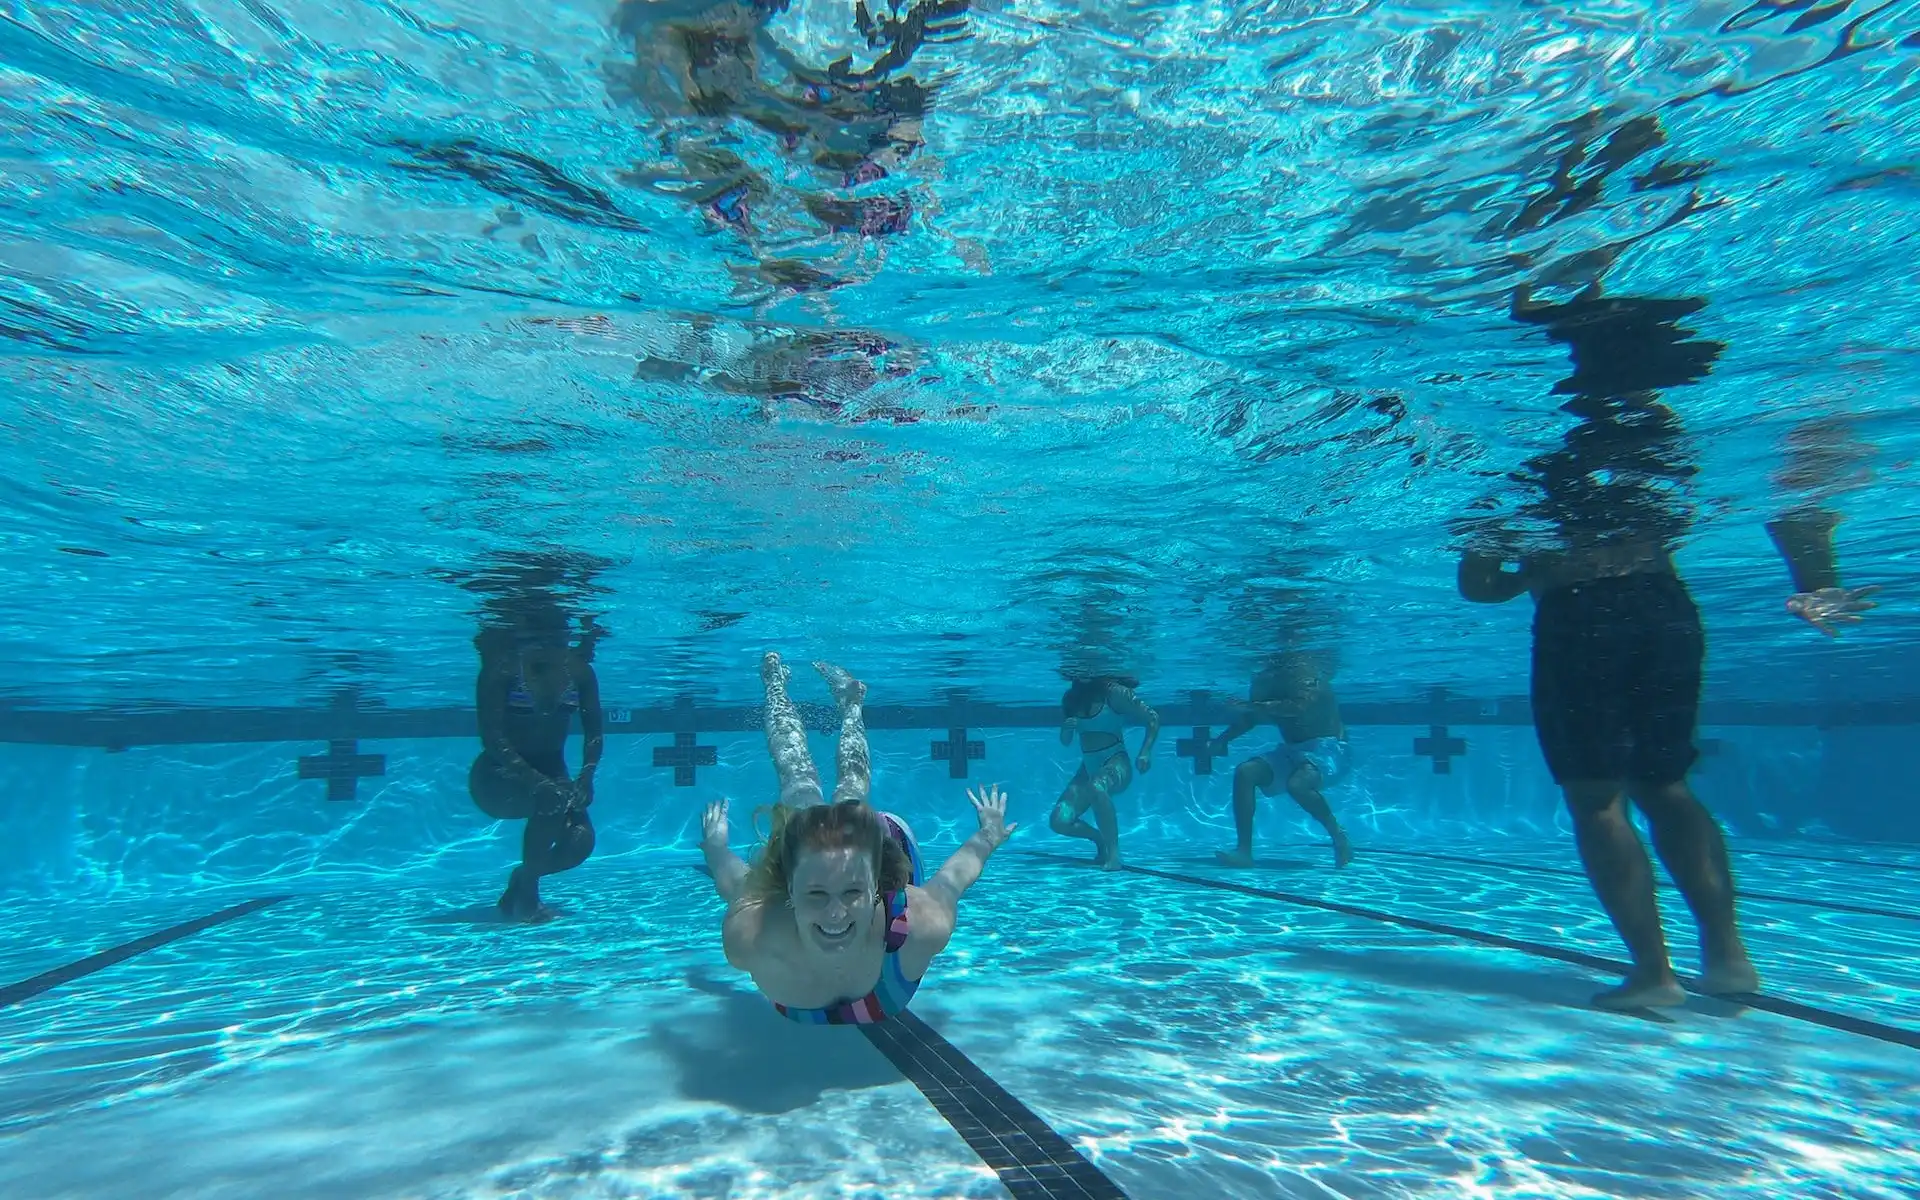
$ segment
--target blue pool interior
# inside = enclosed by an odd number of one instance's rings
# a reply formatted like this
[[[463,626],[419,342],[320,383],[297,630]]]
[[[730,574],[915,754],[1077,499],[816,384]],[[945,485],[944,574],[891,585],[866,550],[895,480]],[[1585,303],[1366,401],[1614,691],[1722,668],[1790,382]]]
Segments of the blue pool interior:
[[[1230,871],[1211,860],[1230,840],[1224,775],[1201,778],[1179,760],[1154,768],[1125,809],[1129,873],[1107,874],[1041,829],[1064,754],[1048,731],[990,733],[976,776],[1009,779],[1020,831],[970,898],[963,929],[913,1010],[1131,1196],[1909,1196],[1920,1072],[1920,848],[1846,838],[1735,810],[1731,820],[1747,925],[1769,996],[1817,1010],[1813,1017],[1700,999],[1662,1020],[1598,1013],[1585,1002],[1610,973],[1538,953],[1541,948],[1618,960],[1618,941],[1592,899],[1525,729],[1479,728],[1447,776],[1409,752],[1414,730],[1356,730],[1355,778],[1332,793],[1362,849],[1354,865],[1335,872],[1324,836],[1297,813],[1263,807],[1257,867]],[[35,795],[40,825],[12,810],[9,877],[4,977],[26,980],[108,947],[252,900],[285,899],[1,1009],[7,1194],[65,1196],[1006,1196],[1008,1187],[892,1063],[851,1029],[800,1028],[781,1021],[719,953],[719,911],[692,844],[701,800],[766,794],[773,781],[757,734],[708,735],[719,763],[677,789],[638,752],[670,738],[617,737],[608,755],[596,858],[545,888],[561,917],[544,926],[503,925],[490,904],[518,844],[514,827],[470,819],[462,783],[470,746],[456,739],[379,742],[387,773],[333,804],[293,764],[313,747],[13,748],[11,796]],[[916,732],[874,733],[878,787],[938,858],[966,832],[963,789]],[[1744,789],[1755,770],[1817,772],[1818,737],[1790,753],[1778,735],[1726,729],[1696,781],[1704,797]],[[1691,970],[1691,938],[1675,934],[1676,959]]]
[[[1920,227],[1920,6],[1862,1],[1517,5],[1465,0],[1119,4],[1113,0],[551,0],[22,0],[0,5],[0,629],[0,1197],[360,1200],[1444,1198],[1920,1198],[1920,608],[1912,241]],[[1531,604],[1467,605],[1455,585],[1462,550],[1532,555],[1595,512],[1658,527],[1707,629],[1695,791],[1726,828],[1762,994],[1633,1016],[1593,1009],[1625,953],[1587,883],[1528,709]],[[881,1032],[787,1024],[726,960],[696,842],[704,804],[732,799],[737,851],[776,787],[760,725],[759,655],[840,660],[868,682],[876,803],[908,820],[936,863],[972,831],[967,787],[1001,782],[1020,830],[990,864],[911,1009]],[[476,632],[555,609],[590,636],[610,724],[590,860],[544,884],[557,920],[508,925],[494,909],[521,835],[474,807]],[[1327,794],[1359,853],[1337,870],[1324,833],[1285,798],[1260,801],[1255,866],[1229,870],[1231,773],[1272,731],[1197,755],[1271,656],[1299,649],[1327,663],[1350,728],[1354,770]],[[1079,757],[1055,737],[1064,677],[1124,671],[1168,718],[1152,768],[1116,799],[1126,871],[1095,871],[1047,819]],[[1878,606],[1828,638],[1797,618],[1770,521],[1830,514],[1841,584],[1878,587]],[[1661,902],[1682,976],[1699,966],[1688,915],[1663,875]],[[805,669],[795,685],[824,765],[833,712]],[[1529,315],[1536,301],[1584,314],[1616,340]]]

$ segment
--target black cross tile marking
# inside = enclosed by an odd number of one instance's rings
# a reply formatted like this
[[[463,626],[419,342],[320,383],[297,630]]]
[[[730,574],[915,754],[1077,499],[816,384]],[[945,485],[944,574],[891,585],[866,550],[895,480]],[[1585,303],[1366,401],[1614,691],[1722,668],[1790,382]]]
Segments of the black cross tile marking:
[[[695,703],[689,695],[678,696],[672,706],[670,719],[674,732],[671,746],[653,748],[653,767],[673,767],[675,787],[690,787],[696,784],[697,767],[717,765],[717,747],[697,743]]]
[[[324,779],[327,784],[326,800],[331,801],[351,801],[357,797],[357,782],[360,778],[385,776],[385,759],[383,755],[358,753],[356,739],[336,739],[329,742],[329,752],[325,755],[298,758],[298,778],[303,779]]]
[[[931,758],[935,761],[944,761],[948,763],[950,779],[964,779],[968,777],[970,761],[985,759],[986,749],[984,740],[969,740],[966,736],[966,710],[968,706],[968,692],[963,689],[950,689],[947,694],[949,726],[947,740],[931,742],[930,747]]]
[[[656,767],[671,766],[674,771],[674,786],[679,787],[695,786],[697,767],[714,766],[717,762],[717,748],[711,745],[696,745],[696,733],[682,731],[674,734],[672,747],[654,747],[652,764]]]
[[[1176,741],[1176,752],[1179,757],[1194,759],[1195,775],[1210,776],[1212,763],[1216,756],[1212,751],[1212,737],[1209,725],[1197,724],[1192,729],[1190,737],[1181,738]],[[1209,693],[1203,689],[1191,692],[1191,705],[1196,718],[1204,712]]]
[[[933,760],[948,762],[950,777],[956,779],[968,778],[968,761],[985,759],[985,741],[967,739],[965,726],[956,726],[949,729],[947,740],[932,742],[930,747]]]
[[[1450,736],[1445,722],[1446,708],[1446,692],[1444,688],[1434,688],[1430,693],[1430,709],[1432,716],[1428,736],[1415,738],[1413,745],[1414,756],[1431,758],[1433,774],[1451,774],[1451,758],[1464,756],[1467,751],[1466,739]]]

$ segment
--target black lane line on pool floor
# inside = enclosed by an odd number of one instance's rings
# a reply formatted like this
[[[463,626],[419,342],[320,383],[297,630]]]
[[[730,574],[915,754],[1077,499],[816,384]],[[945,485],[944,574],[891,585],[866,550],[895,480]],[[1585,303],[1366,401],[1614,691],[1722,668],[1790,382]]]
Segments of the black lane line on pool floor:
[[[1124,869],[1137,874],[1280,901],[1529,954],[1595,970],[1624,975],[1630,971],[1629,964],[1581,952],[1475,930],[1305,896],[1128,864]],[[1790,1000],[1759,994],[1737,996],[1713,996],[1708,998],[1920,1050],[1920,1031],[1834,1012]],[[1052,860],[1083,865],[1081,860],[1046,854]],[[1683,987],[1697,995],[1708,995],[1682,979]]]
[[[0,1009],[16,1005],[48,991],[167,944],[250,914],[290,898],[281,895],[254,899],[138,938],[0,989]]]
[[[1362,857],[1383,856],[1420,859],[1479,867],[1486,867],[1553,875],[1586,881],[1585,873],[1560,868],[1426,852],[1361,847],[1356,849]],[[1831,901],[1822,901],[1738,888],[1737,898],[1793,905],[1828,911],[1883,917],[1911,921],[1920,921],[1920,912],[1852,905]],[[1668,885],[1662,885],[1664,891],[1678,890]],[[1745,853],[1734,850],[1735,858]]]
[[[880,1023],[860,1026],[867,1038],[916,1086],[990,1168],[1016,1200],[1128,1200],[1125,1193],[1050,1126],[988,1076],[951,1043],[907,1010]]]
[[[1811,855],[1780,851],[1746,849],[1735,842],[1731,847],[1737,853],[1751,856],[1806,861],[1911,872],[1920,871],[1920,862],[1895,862],[1873,859],[1847,858]]]

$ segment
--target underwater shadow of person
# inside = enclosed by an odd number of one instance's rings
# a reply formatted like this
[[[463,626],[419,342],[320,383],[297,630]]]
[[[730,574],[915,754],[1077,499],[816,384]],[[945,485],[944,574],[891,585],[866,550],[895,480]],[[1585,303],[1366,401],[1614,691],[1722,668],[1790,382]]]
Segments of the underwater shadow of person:
[[[757,993],[738,989],[696,970],[687,974],[688,985],[718,1001],[710,1017],[657,1022],[649,1028],[649,1043],[673,1061],[678,1079],[678,1092],[683,1098],[721,1103],[739,1111],[758,1114],[780,1114],[813,1105],[826,1091],[876,1087],[903,1082],[904,1076],[854,1027],[804,1026],[783,1018]]]
[[[1563,968],[1524,969],[1473,961],[1460,954],[1447,954],[1441,962],[1428,952],[1352,951],[1323,947],[1305,947],[1290,950],[1289,957],[1301,965],[1343,977],[1366,979],[1374,983],[1411,992],[1443,990],[1474,997],[1503,997],[1535,1005],[1590,1010],[1589,998],[1597,983]]]

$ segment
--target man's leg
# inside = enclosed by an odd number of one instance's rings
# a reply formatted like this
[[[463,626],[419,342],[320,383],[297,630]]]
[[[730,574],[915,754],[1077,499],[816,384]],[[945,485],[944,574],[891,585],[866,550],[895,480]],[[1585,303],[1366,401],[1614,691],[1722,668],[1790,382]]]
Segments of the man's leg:
[[[1339,824],[1321,790],[1323,775],[1319,768],[1310,761],[1301,761],[1288,778],[1287,791],[1297,804],[1325,828],[1332,840],[1337,867],[1347,866],[1353,857],[1349,839]]]
[[[1748,994],[1758,991],[1759,981],[1737,926],[1735,893],[1725,839],[1717,821],[1683,781],[1660,787],[1635,787],[1633,797],[1650,824],[1656,852],[1683,894],[1699,930],[1703,973],[1699,985],[1710,994]]]
[[[1701,943],[1702,989],[1714,994],[1742,994],[1755,992],[1760,984],[1737,927],[1735,892],[1725,840],[1718,822],[1692,793],[1684,778],[1698,757],[1694,742],[1705,652],[1704,632],[1696,605],[1678,577],[1648,579],[1640,616],[1642,627],[1631,717],[1634,735],[1632,796],[1651,826],[1655,849],[1683,895],[1697,923]]]
[[[1623,984],[1594,996],[1595,1006],[1612,1009],[1633,1009],[1684,1004],[1685,995],[1670,965],[1654,884],[1651,861],[1628,815],[1624,785],[1615,782],[1573,781],[1562,785],[1573,820],[1579,855],[1599,901],[1626,944],[1634,967]]]
[[[1218,859],[1224,866],[1249,867],[1253,865],[1253,832],[1257,791],[1271,790],[1275,778],[1273,768],[1264,756],[1243,762],[1236,768],[1233,778],[1233,812],[1236,829],[1236,848],[1229,852],[1219,852]]]

